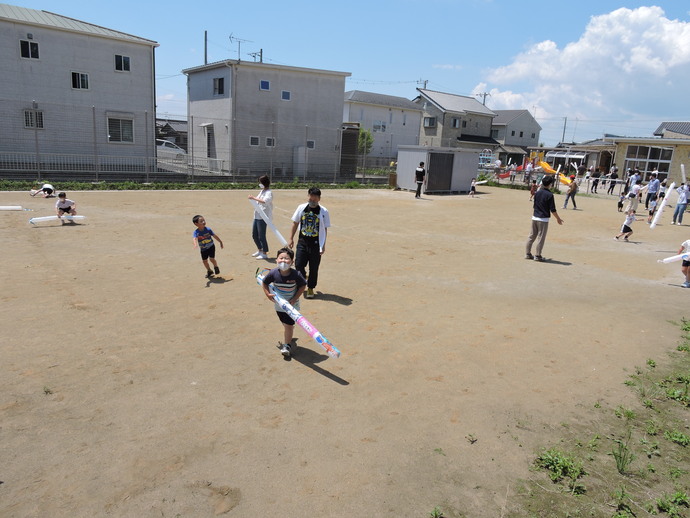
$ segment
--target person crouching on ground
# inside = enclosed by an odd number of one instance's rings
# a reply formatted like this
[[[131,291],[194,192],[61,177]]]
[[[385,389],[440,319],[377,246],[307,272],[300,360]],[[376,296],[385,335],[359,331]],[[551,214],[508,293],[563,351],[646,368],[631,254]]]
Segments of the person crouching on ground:
[[[70,216],[74,216],[77,215],[76,206],[75,202],[67,198],[65,192],[60,192],[58,195],[58,199],[56,203],[56,212],[57,216],[61,221],[64,224],[63,216],[66,214]]]

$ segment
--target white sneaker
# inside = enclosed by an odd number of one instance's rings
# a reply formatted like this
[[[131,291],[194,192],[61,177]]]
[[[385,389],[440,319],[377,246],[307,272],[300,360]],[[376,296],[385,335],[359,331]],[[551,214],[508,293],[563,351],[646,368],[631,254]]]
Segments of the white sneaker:
[[[262,253],[259,253],[256,257],[257,260],[264,260],[268,259],[268,256]]]
[[[252,257],[256,257],[261,254],[261,251],[258,250],[251,255]]]
[[[291,352],[291,348],[289,344],[283,344],[279,342],[278,346],[282,355],[286,357],[290,357]]]

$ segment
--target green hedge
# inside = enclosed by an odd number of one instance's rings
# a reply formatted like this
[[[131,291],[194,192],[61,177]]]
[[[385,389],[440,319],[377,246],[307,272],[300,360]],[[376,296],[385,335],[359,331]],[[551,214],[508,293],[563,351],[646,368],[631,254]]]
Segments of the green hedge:
[[[239,183],[225,182],[205,182],[193,183],[171,182],[142,183],[133,181],[111,182],[88,182],[66,181],[57,184],[58,191],[125,190],[233,190],[237,189],[244,190],[251,190],[256,189],[256,182]],[[311,187],[318,187],[322,189],[390,189],[389,185],[361,183],[356,180],[342,184],[290,182],[291,183],[279,182],[271,184],[271,189],[307,189]],[[29,191],[37,187],[37,181],[22,181],[0,180],[0,191]]]

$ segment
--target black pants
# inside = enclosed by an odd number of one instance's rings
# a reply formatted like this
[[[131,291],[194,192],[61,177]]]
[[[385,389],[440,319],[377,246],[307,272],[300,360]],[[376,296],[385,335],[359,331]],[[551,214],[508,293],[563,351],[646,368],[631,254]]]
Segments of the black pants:
[[[417,198],[421,196],[421,191],[423,183],[419,182],[417,184],[416,196]]]
[[[307,280],[307,287],[313,290],[316,286],[318,281],[318,274],[321,258],[320,248],[318,242],[309,242],[299,238],[296,249],[295,267]],[[307,265],[309,269],[309,273],[307,276],[306,269]]]

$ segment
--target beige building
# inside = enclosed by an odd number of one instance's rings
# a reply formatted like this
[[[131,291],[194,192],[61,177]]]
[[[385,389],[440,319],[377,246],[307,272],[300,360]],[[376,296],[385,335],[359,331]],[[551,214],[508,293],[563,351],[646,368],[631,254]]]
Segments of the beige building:
[[[682,181],[681,165],[685,165],[686,173],[690,174],[687,170],[690,166],[690,122],[663,122],[654,133],[657,137],[641,138],[617,137],[608,137],[603,140],[610,142],[615,146],[614,161],[621,171],[625,172],[628,168],[633,169],[637,168],[642,172],[644,181],[649,180],[649,173],[657,168],[660,180],[667,179],[678,184]]]

